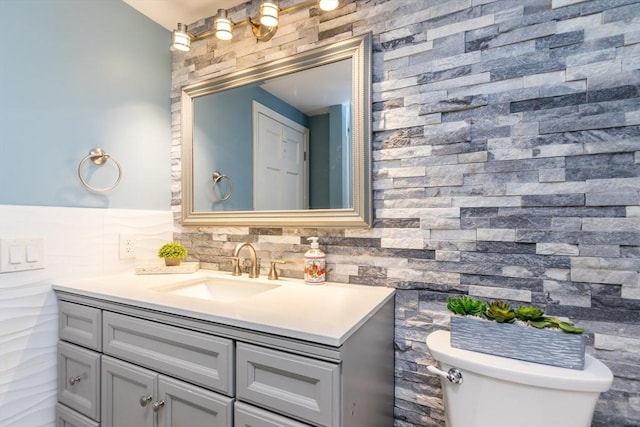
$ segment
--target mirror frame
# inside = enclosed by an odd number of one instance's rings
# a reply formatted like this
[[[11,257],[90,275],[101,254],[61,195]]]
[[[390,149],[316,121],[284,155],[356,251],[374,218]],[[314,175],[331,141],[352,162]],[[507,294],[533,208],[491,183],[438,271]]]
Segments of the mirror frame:
[[[295,226],[318,227],[370,227],[372,219],[371,137],[371,33],[352,38],[328,46],[317,48],[285,58],[187,85],[183,88],[181,98],[182,121],[181,125],[182,161],[182,221],[184,225],[247,226]],[[316,67],[345,59],[352,59],[353,168],[354,186],[352,208],[336,209],[280,210],[266,211],[194,211],[193,184],[193,102],[194,98],[264,80]]]

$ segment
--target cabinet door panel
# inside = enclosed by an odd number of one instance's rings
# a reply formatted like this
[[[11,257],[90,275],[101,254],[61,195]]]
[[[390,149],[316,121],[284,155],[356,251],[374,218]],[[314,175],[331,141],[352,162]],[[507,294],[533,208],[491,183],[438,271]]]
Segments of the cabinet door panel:
[[[103,349],[105,353],[145,366],[158,371],[228,395],[233,397],[233,341],[176,327],[105,311],[103,315],[103,334],[104,338]]]
[[[103,356],[102,369],[102,426],[107,427],[154,427],[155,414],[152,407],[157,400],[157,373],[107,356]]]
[[[310,426],[290,419],[252,406],[238,401],[234,406],[234,427],[308,427]]]
[[[59,322],[59,338],[97,351],[101,351],[102,340],[101,337],[101,310],[91,307],[59,300],[58,306],[59,310],[58,324]]]
[[[243,343],[237,343],[237,395],[239,399],[276,411],[301,420],[324,426],[338,426],[340,413],[340,365]]]
[[[233,399],[171,378],[160,375],[158,388],[159,392],[159,400],[164,403],[158,414],[158,427],[232,427],[232,419]]]
[[[95,420],[100,421],[100,403],[99,399],[100,381],[100,354],[65,342],[58,342],[58,383],[57,392],[59,401],[79,412]]]

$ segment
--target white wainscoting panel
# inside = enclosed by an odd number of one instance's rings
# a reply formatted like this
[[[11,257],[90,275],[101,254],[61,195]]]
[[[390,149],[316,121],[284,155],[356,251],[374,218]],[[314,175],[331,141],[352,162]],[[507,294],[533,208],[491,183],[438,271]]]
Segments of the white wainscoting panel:
[[[163,242],[170,241],[173,235],[173,215],[171,211],[120,210],[0,205],[0,238],[29,238],[40,237],[44,239],[44,269],[0,274],[0,427],[55,426],[56,378],[57,304],[50,285],[58,278],[78,278],[133,270],[138,262],[155,258],[157,249]],[[121,233],[136,236],[136,259],[119,260],[119,238]]]

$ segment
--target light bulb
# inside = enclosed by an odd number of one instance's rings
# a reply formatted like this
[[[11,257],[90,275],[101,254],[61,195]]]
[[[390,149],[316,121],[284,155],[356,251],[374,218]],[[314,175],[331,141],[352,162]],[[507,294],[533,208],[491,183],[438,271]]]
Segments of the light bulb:
[[[232,39],[232,22],[227,18],[227,10],[219,9],[214,21],[215,37],[221,40],[228,40]]]
[[[171,48],[175,50],[184,51],[189,51],[190,49],[191,37],[188,32],[188,26],[178,22],[177,27],[172,34],[172,44]]]
[[[277,3],[273,1],[263,1],[260,5],[260,23],[268,27],[276,27],[278,24],[278,15],[279,11]]]
[[[337,8],[339,4],[339,0],[319,0],[319,6],[321,10],[325,11],[329,11],[333,10]]]

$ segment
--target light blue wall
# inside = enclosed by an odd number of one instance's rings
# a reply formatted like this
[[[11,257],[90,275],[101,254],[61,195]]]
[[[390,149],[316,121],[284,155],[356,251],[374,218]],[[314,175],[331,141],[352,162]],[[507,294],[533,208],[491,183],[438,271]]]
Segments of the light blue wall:
[[[0,204],[170,210],[170,145],[170,83],[171,73],[170,32],[119,0],[0,0],[0,36],[4,42],[0,66]],[[123,170],[122,181],[116,189],[101,195],[88,192],[81,184],[77,176],[78,163],[95,147],[101,147],[121,163]],[[114,181],[116,172],[113,162],[99,168],[89,165],[85,172],[92,185],[104,186]]]

